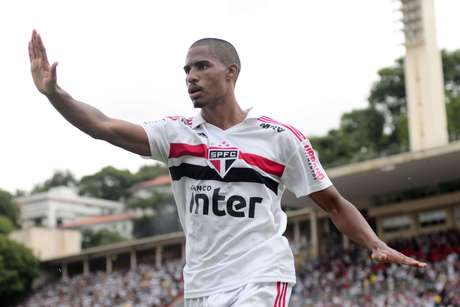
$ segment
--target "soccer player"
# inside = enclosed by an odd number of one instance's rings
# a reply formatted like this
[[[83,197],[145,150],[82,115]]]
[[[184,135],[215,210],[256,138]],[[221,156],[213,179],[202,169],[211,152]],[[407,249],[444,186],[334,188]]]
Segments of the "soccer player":
[[[56,63],[49,64],[44,46],[38,33],[33,31],[29,47],[32,76],[36,87],[69,122],[95,139],[101,139],[139,155],[148,156],[168,164],[180,221],[186,237],[186,263],[184,268],[185,306],[230,306],[268,306],[283,307],[288,305],[292,287],[295,283],[294,259],[287,240],[283,235],[288,219],[279,202],[285,189],[289,189],[298,197],[309,195],[329,216],[338,229],[351,239],[369,250],[374,260],[423,267],[427,264],[410,258],[392,249],[379,239],[358,210],[339,194],[324,171],[308,139],[299,130],[261,114],[256,109],[242,110],[235,97],[235,86],[241,67],[237,52],[231,44],[223,40],[211,38],[197,40],[188,51],[184,67],[187,89],[194,106],[201,110],[193,117],[171,117],[139,125],[108,117],[96,108],[74,99],[57,84]]]

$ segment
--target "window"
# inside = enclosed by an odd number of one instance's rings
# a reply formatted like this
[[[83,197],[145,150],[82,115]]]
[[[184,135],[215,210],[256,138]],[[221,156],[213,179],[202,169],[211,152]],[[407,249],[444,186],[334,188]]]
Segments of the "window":
[[[382,222],[383,230],[385,232],[394,232],[406,230],[410,229],[411,223],[410,218],[407,216],[396,216],[392,217],[384,218]]]
[[[34,218],[33,223],[34,221],[34,226],[42,226],[43,222],[43,218],[41,217],[37,217],[39,218]]]
[[[445,210],[432,210],[434,211],[420,212],[418,216],[418,220],[421,227],[427,227],[440,225],[444,225],[446,222],[447,218],[447,214]]]

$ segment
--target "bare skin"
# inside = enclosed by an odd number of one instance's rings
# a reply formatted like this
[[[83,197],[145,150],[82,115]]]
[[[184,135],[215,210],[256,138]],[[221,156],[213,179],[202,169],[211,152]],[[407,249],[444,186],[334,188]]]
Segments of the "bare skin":
[[[141,126],[121,120],[110,118],[94,107],[74,99],[66,92],[57,85],[56,62],[50,65],[47,58],[46,50],[39,34],[34,29],[29,46],[29,52],[32,77],[35,85],[40,92],[45,95],[60,114],[73,125],[94,138],[103,140],[137,154],[146,156],[150,156],[149,142],[146,134]],[[243,121],[246,115],[237,102],[235,95],[235,83],[239,67],[234,64],[226,66],[217,59],[209,50],[207,46],[196,46],[189,50],[184,68],[186,75],[186,83],[190,97],[195,106],[201,108],[202,115],[207,122],[225,130]],[[389,247],[378,237],[358,210],[349,202],[332,186],[324,190],[309,195],[320,207],[326,211],[337,228],[352,240],[370,250],[372,259],[380,262],[401,264],[424,268],[427,264],[406,256],[399,252]]]
[[[190,49],[187,55],[184,70],[186,74],[186,84],[188,89],[199,88],[199,92],[192,93],[190,95],[195,107],[200,107],[203,118],[208,122],[224,130],[229,128],[241,122],[246,117],[246,113],[242,110],[236,100],[234,91],[238,67],[234,64],[226,66],[214,55],[210,51],[208,46],[197,46]]]

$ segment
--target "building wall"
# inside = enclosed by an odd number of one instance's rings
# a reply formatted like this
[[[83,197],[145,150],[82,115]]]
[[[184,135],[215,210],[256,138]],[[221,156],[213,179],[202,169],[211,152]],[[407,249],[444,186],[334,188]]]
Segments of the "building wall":
[[[451,228],[460,227],[460,218],[457,218],[460,206],[460,191],[459,191],[408,201],[369,209],[369,214],[377,219],[377,231],[380,236],[385,239],[396,238],[400,236],[413,236],[429,232]]]
[[[89,216],[113,214],[123,212],[124,206],[122,203],[80,196],[75,192],[68,188],[64,187],[58,187],[47,192],[20,198],[17,200],[20,205],[21,210],[21,223],[24,228],[36,226],[55,228],[62,224],[70,222],[76,219]]]
[[[81,235],[79,231],[71,230],[66,230],[52,229],[32,227],[30,228],[12,232],[9,236],[9,238],[30,248],[36,257],[42,260],[79,253],[81,250]]]

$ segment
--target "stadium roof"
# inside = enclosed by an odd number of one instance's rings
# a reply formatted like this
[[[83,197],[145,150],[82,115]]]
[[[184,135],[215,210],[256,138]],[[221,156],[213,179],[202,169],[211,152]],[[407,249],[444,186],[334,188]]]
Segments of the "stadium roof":
[[[409,152],[366,161],[329,169],[327,171],[334,184],[343,196],[359,207],[367,205],[373,196],[410,189],[418,187],[430,186],[439,183],[455,179],[460,179],[460,140],[441,147],[415,152]],[[299,208],[314,205],[310,199],[306,198],[297,199],[293,194],[288,192],[283,196],[283,204],[288,207],[295,208]]]
[[[176,232],[172,233],[150,237],[131,240],[84,249],[80,253],[48,259],[40,263],[46,265],[52,265],[64,262],[69,262],[80,261],[86,258],[92,258],[103,257],[110,254],[115,254],[126,253],[135,250],[149,249],[155,246],[168,245],[176,243],[182,243],[184,240],[184,234],[181,232]]]
[[[171,180],[169,175],[162,175],[153,179],[144,181],[139,183],[134,186],[134,187],[130,189],[134,191],[136,190],[154,187],[169,185],[171,184]]]
[[[89,225],[102,224],[111,223],[129,220],[133,218],[133,215],[129,214],[114,214],[112,215],[103,215],[87,217],[74,220],[61,226],[61,228],[76,228],[82,226]]]

